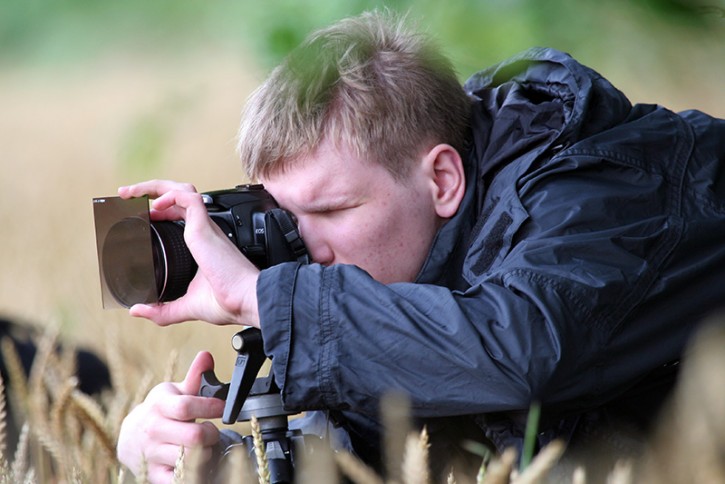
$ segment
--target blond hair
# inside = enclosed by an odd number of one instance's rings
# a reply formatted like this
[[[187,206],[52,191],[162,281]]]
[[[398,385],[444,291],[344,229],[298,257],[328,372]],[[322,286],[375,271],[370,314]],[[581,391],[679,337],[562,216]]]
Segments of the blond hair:
[[[381,164],[398,180],[404,180],[417,156],[427,147],[445,142],[463,152],[469,128],[470,101],[460,85],[450,61],[424,35],[406,30],[403,19],[376,11],[345,19],[313,34],[287,57],[251,96],[246,106],[239,132],[238,151],[247,175],[252,180],[286,169],[300,157],[310,155],[324,139],[344,144],[360,158]]]

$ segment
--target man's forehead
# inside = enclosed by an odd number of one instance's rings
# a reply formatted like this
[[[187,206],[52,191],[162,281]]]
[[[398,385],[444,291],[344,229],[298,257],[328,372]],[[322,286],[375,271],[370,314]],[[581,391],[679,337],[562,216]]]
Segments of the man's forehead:
[[[281,175],[272,176],[262,180],[279,202],[301,206],[313,206],[343,197],[349,191],[350,181],[350,174],[343,170],[339,170],[334,166],[325,167],[315,163],[303,163]]]

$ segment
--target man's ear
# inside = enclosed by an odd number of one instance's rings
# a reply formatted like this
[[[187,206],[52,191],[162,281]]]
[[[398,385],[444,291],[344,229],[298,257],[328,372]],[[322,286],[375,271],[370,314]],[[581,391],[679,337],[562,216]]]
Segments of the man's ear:
[[[465,192],[465,176],[462,159],[457,150],[448,144],[438,144],[431,149],[423,159],[427,174],[431,183],[433,200],[437,215],[442,218],[451,218],[457,211]]]

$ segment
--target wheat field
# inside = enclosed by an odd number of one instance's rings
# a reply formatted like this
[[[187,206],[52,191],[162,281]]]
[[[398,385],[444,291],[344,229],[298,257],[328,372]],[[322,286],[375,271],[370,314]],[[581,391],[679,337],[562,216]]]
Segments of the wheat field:
[[[235,328],[217,328],[196,322],[163,329],[128,316],[123,310],[102,310],[96,257],[91,198],[115,194],[117,186],[148,178],[170,178],[194,183],[200,190],[227,188],[244,181],[234,151],[234,137],[243,101],[264,75],[234,52],[212,47],[183,55],[166,56],[117,53],[90,63],[27,65],[6,65],[0,72],[0,154],[3,170],[0,179],[0,316],[40,328],[44,338],[38,342],[41,350],[57,340],[98,352],[110,363],[114,389],[100,401],[90,400],[79,392],[68,362],[61,356],[41,352],[37,368],[25,381],[17,372],[9,400],[2,405],[13,406],[21,417],[19,449],[26,455],[3,455],[0,482],[134,482],[115,461],[113,450],[121,417],[157,381],[180,378],[195,354],[202,349],[211,351],[217,363],[217,373],[223,381],[229,379],[234,356],[228,342]],[[716,354],[713,361],[701,365],[698,375],[706,375],[706,383],[687,392],[710,396],[679,404],[644,462],[613,470],[613,479],[630,483],[635,467],[656,482],[682,482],[673,478],[700,469],[703,482],[725,482],[722,464],[711,454],[725,450],[725,414],[717,404],[707,410],[707,421],[697,420],[699,405],[725,401],[725,393],[718,372],[725,364]],[[708,98],[678,97],[664,91],[665,102],[677,109],[696,107],[722,116],[725,106]],[[486,482],[534,482],[512,470],[509,456],[490,464]],[[383,482],[344,456],[336,456],[336,467],[356,482]],[[406,468],[419,469],[426,456],[412,452]],[[622,90],[644,96],[646,90],[630,81]],[[425,452],[425,437],[417,435],[410,446]],[[424,482],[427,478],[411,472],[407,482]],[[3,359],[12,363],[12,352],[4,344]],[[570,482],[587,482],[581,473],[573,473]],[[693,440],[685,436],[694,427],[701,434]],[[540,460],[540,476],[545,476],[548,463]],[[554,448],[548,457],[555,461],[559,450]],[[697,447],[698,442],[706,442],[706,452]],[[683,441],[692,448],[683,451]]]

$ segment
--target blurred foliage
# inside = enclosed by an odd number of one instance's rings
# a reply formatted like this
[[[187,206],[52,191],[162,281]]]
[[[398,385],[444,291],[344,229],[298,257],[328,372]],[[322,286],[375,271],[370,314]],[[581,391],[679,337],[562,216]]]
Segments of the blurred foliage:
[[[323,26],[336,19],[373,8],[387,7],[394,11],[407,12],[437,36],[463,75],[533,45],[547,45],[593,59],[630,54],[630,47],[667,63],[667,50],[681,41],[689,45],[725,45],[725,3],[721,0],[451,0],[444,2],[437,0],[351,0],[344,2],[333,0],[269,0],[265,2],[242,0],[193,1],[187,0],[127,0],[120,2],[93,0],[5,0],[0,7],[0,60],[61,62],[95,58],[114,47],[160,51],[197,48],[213,42],[229,43],[250,49],[264,67],[272,66],[314,28]],[[722,57],[712,62],[722,64]]]

